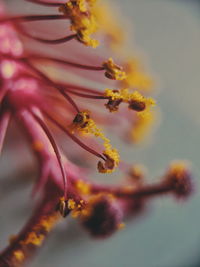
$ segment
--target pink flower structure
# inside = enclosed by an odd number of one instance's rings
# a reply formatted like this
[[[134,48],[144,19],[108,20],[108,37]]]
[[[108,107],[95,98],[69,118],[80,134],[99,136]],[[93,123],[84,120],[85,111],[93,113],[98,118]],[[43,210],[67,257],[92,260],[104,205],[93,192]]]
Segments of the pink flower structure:
[[[154,99],[144,96],[149,94],[152,83],[150,77],[144,73],[137,60],[132,56],[126,56],[121,50],[120,28],[113,22],[105,25],[105,21],[112,18],[106,14],[106,5],[96,4],[94,0],[72,0],[65,3],[61,1],[27,0],[38,5],[53,9],[54,14],[6,15],[1,2],[0,23],[0,73],[1,81],[0,102],[0,150],[2,147],[7,129],[11,119],[16,120],[21,130],[25,135],[38,163],[39,175],[33,189],[33,195],[37,194],[39,199],[31,217],[22,230],[13,238],[8,246],[0,255],[0,267],[13,266],[23,266],[43,243],[46,237],[58,221],[70,214],[79,220],[85,229],[94,237],[101,238],[109,236],[122,227],[124,218],[140,214],[149,200],[157,196],[172,194],[179,198],[187,198],[191,192],[191,173],[183,162],[172,163],[160,183],[145,185],[143,170],[138,166],[130,166],[121,161],[117,150],[113,148],[110,141],[104,134],[98,125],[110,126],[121,136],[126,136],[130,125],[132,140],[137,141],[147,131],[146,127],[151,119]],[[92,160],[89,154],[98,159],[97,168],[100,173],[111,173],[118,167],[122,169],[128,179],[124,184],[116,185],[101,185],[88,180],[89,170],[78,166],[70,161],[70,143],[76,143],[79,148],[77,158],[88,166]],[[62,37],[53,39],[54,35],[63,31],[54,26],[46,27],[50,22],[52,26],[56,20],[66,21],[70,26]],[[57,143],[61,136],[60,131],[66,136],[69,152],[63,153]],[[96,37],[104,44],[100,56],[90,51],[100,43],[92,36]],[[121,66],[116,65],[112,58],[103,58],[108,54],[116,57]],[[101,89],[106,84],[114,89]],[[42,37],[43,31],[52,38]],[[55,56],[59,50],[62,56]],[[101,140],[102,145],[95,140]],[[100,84],[101,90],[97,88]]]

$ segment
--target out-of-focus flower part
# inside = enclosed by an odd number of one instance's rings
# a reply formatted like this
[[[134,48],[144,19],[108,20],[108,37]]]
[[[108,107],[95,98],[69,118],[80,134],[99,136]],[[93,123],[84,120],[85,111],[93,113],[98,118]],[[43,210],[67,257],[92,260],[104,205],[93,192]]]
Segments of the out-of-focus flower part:
[[[150,75],[146,74],[142,67],[140,62],[136,59],[132,58],[134,59],[129,59],[124,67],[124,68],[126,72],[126,79],[125,79],[121,82],[121,86],[127,88],[125,87],[132,88],[137,88],[137,90],[144,92],[146,91],[147,92],[151,91],[153,88],[154,83]]]
[[[179,198],[186,198],[190,195],[193,190],[191,189],[193,189],[191,181],[191,175],[187,167],[187,163],[183,162],[176,162],[172,163],[167,174],[166,175],[166,183],[169,183],[169,185],[174,187],[175,191],[174,192],[175,196]]]
[[[115,55],[111,49],[104,50],[113,56],[108,59],[91,54],[80,49],[83,45],[95,47],[97,43],[91,36],[98,28],[97,24],[101,22],[100,15],[103,11],[98,9],[94,0],[72,0],[64,3],[45,0],[26,0],[36,4],[56,8],[56,14],[10,16],[3,12],[3,6],[0,1],[0,76],[1,80],[0,101],[0,149],[2,149],[7,129],[11,119],[17,120],[17,125],[25,135],[38,163],[39,175],[33,188],[33,196],[38,195],[38,201],[30,219],[16,237],[12,239],[9,245],[0,255],[0,267],[11,266],[23,266],[30,259],[45,240],[48,234],[60,220],[70,214],[80,222],[93,237],[102,238],[109,236],[123,227],[123,221],[129,216],[137,216],[144,211],[151,198],[170,193],[181,198],[187,198],[191,192],[190,171],[184,163],[174,164],[169,168],[161,181],[150,185],[146,185],[144,169],[137,165],[131,166],[120,161],[118,150],[113,148],[110,140],[103,132],[98,124],[117,126],[119,131],[125,131],[120,125],[124,120],[131,125],[133,138],[138,140],[144,133],[146,129],[144,125],[150,121],[148,117],[155,103],[153,99],[142,94],[142,90],[151,85],[139,70],[129,69],[122,57],[118,56],[121,67],[112,60]],[[125,173],[125,182],[119,185],[101,185],[88,180],[90,169],[80,167],[69,160],[71,150],[70,141],[67,145],[68,152],[64,154],[58,144],[58,133],[55,128],[63,133],[71,141],[79,146],[80,152],[77,156],[80,163],[87,161],[87,165],[92,164],[89,154],[98,158],[97,168],[100,173],[111,173],[119,166]],[[56,39],[48,39],[32,34],[32,22],[36,21],[42,24],[55,20],[66,20],[70,22],[72,34]],[[62,53],[63,57],[57,57],[46,48],[59,44],[69,45],[66,53],[77,58],[76,53],[80,53],[80,62],[70,60]],[[106,83],[106,78],[112,79],[114,89],[96,88],[90,87],[90,81],[94,81],[100,84]],[[70,74],[64,79],[52,75],[52,71],[44,71],[41,66],[53,66],[56,72]],[[112,35],[112,30],[100,25],[100,30],[97,34],[105,36]],[[50,29],[51,37],[58,30],[55,26]],[[86,84],[78,77],[83,77],[88,80]],[[77,79],[69,80],[71,74],[75,75]],[[85,57],[90,64],[81,63]],[[96,138],[102,141],[102,145],[96,142]],[[111,42],[116,42],[114,36]],[[33,44],[36,48],[33,53]]]
[[[98,31],[104,32],[103,33],[105,37],[105,40],[110,47],[114,50],[116,50],[120,48],[123,43],[125,39],[125,33],[122,26],[119,21],[115,19],[116,17],[112,15],[117,13],[115,9],[114,11],[114,7],[110,5],[106,1],[102,0],[103,1],[97,1],[96,5],[93,6],[93,13],[97,21],[98,25]]]
[[[158,112],[157,110],[147,109],[149,110],[145,110],[145,112],[141,113],[137,113],[133,121],[133,126],[129,132],[129,139],[133,141],[135,143],[139,143],[144,140],[147,134],[151,131],[152,127],[156,122],[156,119],[158,119]]]
[[[112,195],[100,194],[89,199],[88,204],[86,209],[81,216],[81,222],[86,229],[90,232],[92,236],[97,237],[105,237],[112,234],[114,232],[119,228],[122,220],[122,211],[117,204],[116,201]]]

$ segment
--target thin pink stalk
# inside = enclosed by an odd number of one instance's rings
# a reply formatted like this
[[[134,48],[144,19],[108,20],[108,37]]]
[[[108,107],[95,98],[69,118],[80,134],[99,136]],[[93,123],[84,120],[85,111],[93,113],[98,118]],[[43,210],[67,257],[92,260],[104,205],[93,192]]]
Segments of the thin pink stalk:
[[[47,76],[42,72],[39,70],[28,61],[28,60],[24,58],[20,60],[22,63],[35,73],[45,82],[50,86],[57,89],[68,101],[75,109],[78,113],[79,112],[79,108],[78,107],[71,97],[65,92],[63,90],[59,85],[55,83]]]
[[[66,199],[67,187],[67,181],[66,174],[62,160],[61,154],[56,143],[54,138],[51,132],[41,118],[35,114],[32,110],[29,110],[29,111],[42,128],[47,136],[52,146],[58,161],[61,171],[63,179],[64,189],[64,196]]]
[[[44,111],[45,116],[59,128],[64,132],[74,141],[84,149],[90,153],[104,160],[106,159],[99,153],[89,147],[83,143],[74,135],[69,132],[71,131],[69,131],[62,125],[56,120],[46,112]]]
[[[25,1],[33,3],[42,5],[47,6],[58,7],[62,5],[64,3],[58,2],[53,2],[51,3],[38,0],[25,0]]]
[[[35,36],[31,34],[25,30],[21,27],[17,27],[19,32],[20,33],[27,37],[42,43],[56,45],[56,44],[60,44],[65,43],[72,40],[76,38],[77,36],[76,34],[72,34],[61,38],[55,39],[50,39],[52,40],[42,38],[40,37]]]
[[[28,15],[22,16],[24,15],[14,16],[6,16],[5,18],[3,17],[0,18],[0,23],[11,22],[25,22],[36,21],[53,20],[58,20],[67,19],[67,16],[65,15],[58,15],[52,14],[50,15]]]
[[[0,118],[0,155],[2,150],[2,149],[6,133],[8,126],[11,116],[10,112],[5,112],[1,111]]]
[[[105,68],[102,66],[91,66],[77,63],[65,60],[60,59],[53,57],[47,57],[40,55],[36,55],[32,54],[34,55],[29,55],[29,58],[35,60],[43,60],[50,61],[61,64],[66,65],[77,68],[89,70],[98,71],[103,71]]]

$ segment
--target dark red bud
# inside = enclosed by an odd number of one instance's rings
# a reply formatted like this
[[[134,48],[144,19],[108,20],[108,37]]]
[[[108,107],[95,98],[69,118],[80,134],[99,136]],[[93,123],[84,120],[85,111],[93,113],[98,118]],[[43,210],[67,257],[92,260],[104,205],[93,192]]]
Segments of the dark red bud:
[[[190,174],[189,170],[185,169],[180,172],[178,171],[169,171],[168,175],[166,176],[166,180],[174,190],[175,195],[180,198],[186,198],[191,195],[192,191],[193,191],[192,188],[191,174]]]
[[[89,232],[92,236],[99,238],[103,238],[112,235],[118,228],[122,218],[122,213],[118,206],[117,207],[117,203],[110,199],[110,197],[106,196],[100,196],[93,204],[91,213],[87,216],[82,218],[82,224]]]

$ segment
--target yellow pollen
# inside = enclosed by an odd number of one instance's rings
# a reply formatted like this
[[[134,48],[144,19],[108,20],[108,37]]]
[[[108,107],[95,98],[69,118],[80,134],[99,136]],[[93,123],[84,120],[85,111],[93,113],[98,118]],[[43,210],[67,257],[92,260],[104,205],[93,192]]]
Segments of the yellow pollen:
[[[45,216],[41,219],[40,226],[44,227],[44,229],[48,232],[50,231],[58,220],[59,219],[59,215],[55,213],[54,215],[50,216]]]
[[[77,190],[78,190],[80,194],[86,195],[90,194],[90,185],[86,183],[86,182],[82,180],[78,180],[76,183],[76,185],[75,185]]]
[[[116,80],[120,80],[120,81],[125,79],[126,78],[126,74],[123,70],[122,67],[119,66],[115,64],[112,58],[109,58],[107,61],[103,62],[103,66],[105,69],[105,76],[110,79]]]
[[[68,209],[73,210],[76,208],[76,203],[73,199],[69,199],[67,205],[68,205]]]
[[[68,201],[68,205],[69,205],[71,206],[69,208],[69,206],[67,207],[72,210],[71,214],[72,218],[76,218],[80,216],[85,208],[84,207],[84,200],[80,200],[79,203],[76,203],[73,199],[69,199]]]
[[[120,100],[120,99],[127,103],[131,101],[142,102],[149,106],[154,106],[155,104],[155,103],[154,99],[150,98],[146,98],[137,91],[131,92],[130,93],[129,89],[122,89],[118,91],[109,89],[106,89],[105,92],[105,96],[108,97],[113,100]]]
[[[86,111],[82,111],[84,112],[79,112],[75,118],[73,123],[72,126],[72,130],[74,131],[75,129],[85,134],[92,134],[92,135],[101,139],[102,139],[105,150],[103,152],[104,155],[113,160],[114,164],[113,168],[111,169],[106,169],[103,171],[100,172],[109,173],[113,172],[114,168],[117,167],[119,163],[119,156],[118,151],[111,146],[110,141],[104,134],[101,129],[99,129],[93,119],[91,119],[88,112]]]
[[[18,262],[19,261],[20,262],[24,260],[25,257],[23,251],[19,250],[15,250],[17,251],[14,251],[14,255]]]
[[[97,31],[97,24],[95,16],[92,13],[91,7],[94,5],[95,1],[83,0],[73,0],[69,1],[60,7],[59,10],[61,12],[69,18],[71,22],[71,26],[70,29],[76,33],[77,33],[77,39],[81,42],[87,46],[91,46],[94,48],[98,45],[98,41],[94,39],[91,38],[91,35]]]
[[[177,176],[178,177],[182,178],[184,174],[188,169],[188,162],[182,161],[173,161],[175,162],[171,163],[170,168],[170,173],[171,173]]]
[[[35,245],[36,246],[40,246],[42,243],[45,237],[43,234],[38,234],[38,235],[34,232],[30,232],[28,236],[25,241],[21,242],[22,245],[22,243],[26,245],[31,244]]]
[[[24,240],[20,241],[20,245],[24,246],[25,245],[31,244],[36,246],[40,246],[45,238],[46,234],[45,232],[49,232],[60,218],[60,214],[57,212],[54,213],[50,215],[44,215],[28,234]]]

